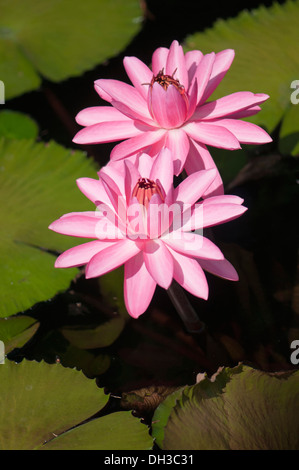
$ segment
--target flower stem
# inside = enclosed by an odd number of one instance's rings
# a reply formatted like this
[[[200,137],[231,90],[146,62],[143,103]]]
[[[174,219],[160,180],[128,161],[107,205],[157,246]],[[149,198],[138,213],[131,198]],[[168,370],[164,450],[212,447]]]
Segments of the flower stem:
[[[167,292],[172,302],[184,324],[188,332],[191,333],[201,334],[201,333],[205,332],[205,324],[199,319],[197,314],[193,308],[181,286],[175,281],[173,281]]]

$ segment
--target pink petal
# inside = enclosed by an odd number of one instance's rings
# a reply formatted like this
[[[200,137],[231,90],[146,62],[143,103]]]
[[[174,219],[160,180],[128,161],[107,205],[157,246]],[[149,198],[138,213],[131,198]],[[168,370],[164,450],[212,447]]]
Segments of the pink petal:
[[[180,126],[186,118],[187,114],[187,106],[185,100],[177,89],[173,85],[169,85],[166,91],[158,82],[155,81],[148,96],[148,105],[154,120],[163,128],[171,128]]]
[[[130,120],[130,119],[112,106],[99,106],[95,107],[90,107],[82,110],[77,114],[76,119],[77,123],[83,126],[88,126],[102,122],[114,121],[126,121]]]
[[[188,90],[190,94],[193,86],[194,86],[194,82],[197,81],[197,96],[196,101],[198,104],[201,100],[202,96],[209,81],[213,67],[215,59],[215,53],[211,53],[204,56],[200,62],[193,78],[193,82]]]
[[[200,259],[199,262],[203,269],[219,277],[233,281],[238,281],[239,278],[238,274],[235,269],[229,261],[225,259],[221,260],[206,260]]]
[[[203,54],[201,51],[197,50],[192,50],[194,51],[190,51],[186,52],[185,57],[185,62],[188,73],[189,85],[189,89],[195,73],[200,62],[202,60]]]
[[[143,153],[138,156],[138,170],[140,174],[140,176],[146,178],[150,178],[150,174],[153,163],[153,158],[147,154],[145,153]]]
[[[135,137],[129,139],[124,142],[122,142],[114,147],[110,155],[110,159],[114,160],[118,160],[136,153],[157,142],[163,138],[167,130],[161,129],[154,131],[143,132]]]
[[[152,71],[141,61],[135,57],[125,57],[123,63],[126,70],[127,74],[131,81],[134,86],[145,100],[147,100],[148,89],[152,79],[153,75]]]
[[[137,90],[132,86],[123,82],[117,80],[107,79],[100,79],[95,82],[95,86],[97,90],[102,90],[111,97],[111,104],[116,108],[133,119],[138,119],[143,120],[148,123],[152,123],[152,120],[147,107],[147,103]]]
[[[138,246],[134,241],[127,239],[123,239],[106,248],[99,253],[92,257],[86,267],[86,273],[85,275],[86,279],[100,276],[117,268],[123,264],[129,259],[136,255],[141,250]]]
[[[228,49],[219,52],[216,54],[211,76],[201,100],[202,103],[206,101],[218,86],[226,74],[232,63],[234,59],[235,53],[233,49]]]
[[[178,205],[174,206],[168,204],[163,202],[158,194],[154,194],[151,198],[147,210],[147,230],[148,238],[155,239],[159,237],[167,231],[172,223],[173,217],[180,208]]]
[[[254,106],[263,102],[267,100],[269,96],[265,94],[256,94],[249,92],[237,92],[210,102],[198,107],[192,117],[193,120],[197,120],[202,119],[208,120],[226,116],[240,111],[241,110]]]
[[[223,194],[224,190],[222,180],[218,170],[210,154],[205,145],[197,143],[192,139],[190,139],[190,150],[184,167],[188,175],[200,170],[205,169],[215,168],[217,172],[216,176],[214,180],[202,196],[203,197],[209,197],[213,195]]]
[[[212,196],[208,198],[205,199],[203,203],[205,207],[206,207],[211,204],[211,205],[218,204],[237,204],[241,205],[244,201],[245,200],[239,197],[240,196],[230,195],[218,195],[216,196]]]
[[[213,226],[226,222],[233,220],[243,214],[247,209],[247,208],[241,205],[237,204],[226,203],[210,204],[205,205],[205,201],[202,203],[197,205],[191,213],[189,219],[182,228],[182,230],[190,231]]]
[[[62,217],[50,224],[49,229],[61,234],[73,236],[78,237],[93,238],[97,238],[97,234],[101,225],[103,221],[103,217],[98,214],[100,213],[94,212],[94,216],[91,216],[89,212],[86,216],[84,212],[80,214],[79,213],[65,217]]]
[[[173,277],[181,286],[193,295],[207,300],[209,292],[208,284],[204,273],[198,261],[191,258],[183,255],[169,248],[170,253],[173,257],[174,271]]]
[[[99,252],[117,242],[113,241],[101,240],[96,240],[82,244],[67,250],[63,253],[56,259],[55,266],[57,268],[64,268],[75,267],[84,265],[89,262],[92,257]]]
[[[164,72],[166,71],[165,70],[169,49],[162,47],[155,50],[152,57],[152,70],[154,75],[157,75],[164,67]]]
[[[212,242],[208,239],[198,234],[194,233],[183,232],[179,230],[171,233],[161,237],[161,240],[168,246],[178,252],[189,256],[197,258],[210,259],[224,259],[223,255],[219,248]]]
[[[235,150],[240,148],[239,142],[235,136],[229,131],[223,127],[211,123],[205,122],[191,122],[183,127],[185,131],[190,137],[199,142],[216,147],[231,150]]]
[[[79,144],[93,144],[111,142],[129,138],[137,136],[144,133],[149,127],[138,122],[127,120],[129,121],[108,122],[104,122],[85,127],[78,132],[73,139],[73,142]]]
[[[157,284],[163,288],[168,289],[172,281],[173,275],[173,259],[169,251],[165,245],[158,239],[156,240],[151,240],[147,241],[144,245],[143,252],[145,264],[147,269]]]
[[[146,311],[152,299],[156,287],[156,283],[146,268],[143,257],[143,253],[140,253],[130,259],[125,263],[124,280],[124,296],[126,307],[129,313],[133,318],[137,318]]]
[[[246,108],[236,112],[229,115],[230,119],[239,119],[249,117],[254,115],[261,111],[261,107],[257,105],[247,108]]]
[[[272,142],[271,138],[266,131],[265,131],[260,127],[252,123],[244,121],[232,119],[220,119],[212,121],[216,124],[215,125],[223,127],[230,131],[241,143],[248,144],[263,144],[267,143]]]
[[[101,181],[90,178],[84,177],[76,180],[77,185],[81,192],[96,205],[100,202],[110,205],[110,201],[105,190]]]
[[[180,201],[187,205],[193,205],[205,192],[211,184],[215,178],[217,173],[215,168],[208,170],[204,170],[196,172],[190,175],[179,184],[176,188],[174,192],[174,199],[176,202]]]
[[[125,160],[124,159],[125,173],[124,179],[125,191],[127,205],[130,203],[132,196],[133,191],[135,186],[137,182],[140,177],[140,174],[138,170],[136,165],[132,164],[132,162]]]
[[[187,91],[188,87],[188,76],[183,49],[179,44],[178,41],[174,40],[171,45],[169,51],[166,64],[165,72],[166,74],[174,77],[174,78],[179,80],[180,84],[184,86]]]
[[[158,181],[161,185],[166,195],[168,195],[171,190],[173,186],[173,158],[171,153],[168,148],[163,148],[159,153],[153,164],[151,169],[149,178],[154,181]]]
[[[174,171],[175,175],[180,174],[184,166],[189,150],[190,146],[189,139],[184,129],[179,128],[177,129],[172,129],[167,132],[166,137],[165,146],[170,149],[173,156],[174,162]]]

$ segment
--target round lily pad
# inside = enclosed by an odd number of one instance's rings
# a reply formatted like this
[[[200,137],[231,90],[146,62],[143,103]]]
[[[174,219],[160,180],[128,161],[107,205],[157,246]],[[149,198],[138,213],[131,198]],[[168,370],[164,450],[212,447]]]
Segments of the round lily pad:
[[[0,0],[0,76],[5,85],[5,97],[8,99],[40,87],[42,77],[52,81],[57,82],[73,76],[77,76],[119,53],[125,47],[139,30],[142,18],[141,6],[139,0],[87,0],[83,2],[79,0],[40,0],[14,1]]]
[[[59,236],[48,229],[49,224],[64,214],[76,210],[92,210],[91,204],[77,188],[76,179],[81,176],[96,176],[96,169],[92,160],[86,158],[85,152],[71,151],[53,142],[46,145],[28,140],[9,140],[1,139],[0,144],[0,197],[3,202],[1,207],[0,252],[2,275],[0,290],[0,298],[1,304],[0,317],[6,317],[29,308],[36,303],[51,298],[58,292],[68,288],[72,279],[77,275],[78,269],[60,270],[53,268],[57,253],[83,241],[82,239]]]

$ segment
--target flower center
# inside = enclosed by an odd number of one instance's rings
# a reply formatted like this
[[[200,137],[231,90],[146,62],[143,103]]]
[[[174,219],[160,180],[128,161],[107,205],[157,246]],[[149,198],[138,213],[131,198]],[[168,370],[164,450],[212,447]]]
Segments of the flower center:
[[[174,74],[176,73],[176,69],[171,76],[169,75],[164,74],[164,69],[162,69],[157,75],[152,78],[150,85],[151,87],[156,82],[160,84],[163,88],[165,90],[167,90],[169,85],[173,85],[180,93],[180,94],[185,95],[185,90],[184,86],[180,84],[179,80],[174,78]]]
[[[136,197],[139,203],[143,205],[147,208],[150,200],[151,198],[154,194],[158,194],[161,198],[164,203],[163,189],[162,191],[162,189],[158,182],[155,182],[147,178],[139,178],[139,179],[134,188],[132,193],[132,197]]]

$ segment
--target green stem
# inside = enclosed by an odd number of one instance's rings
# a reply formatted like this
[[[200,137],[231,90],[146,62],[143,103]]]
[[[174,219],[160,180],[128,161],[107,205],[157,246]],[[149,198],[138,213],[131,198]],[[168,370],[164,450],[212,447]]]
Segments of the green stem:
[[[188,332],[191,333],[202,334],[205,330],[205,324],[199,319],[197,314],[188,299],[184,291],[179,284],[175,281],[173,281],[167,292],[173,304],[184,324]]]

